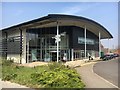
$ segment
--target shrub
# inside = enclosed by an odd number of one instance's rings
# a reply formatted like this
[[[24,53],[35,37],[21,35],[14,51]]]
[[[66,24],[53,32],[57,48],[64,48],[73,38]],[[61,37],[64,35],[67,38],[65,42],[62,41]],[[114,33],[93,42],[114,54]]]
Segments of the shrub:
[[[43,72],[39,73],[32,73],[31,76],[31,80],[34,80],[32,81],[39,85],[43,85],[43,87],[52,88],[84,88],[85,86],[83,82],[82,82],[80,77],[77,73],[76,70],[72,69],[70,69],[60,64],[52,63],[54,64],[48,65],[48,66],[50,70],[48,71],[44,70]]]
[[[48,67],[50,70],[54,70],[59,68],[60,69],[64,69],[66,66],[61,63],[53,62],[54,63],[50,63],[49,62]]]
[[[6,80],[9,81],[16,78],[18,75],[17,76],[16,72],[18,66],[16,66],[13,62],[13,60],[9,60],[3,59],[2,62],[2,80]]]
[[[15,79],[17,76],[17,74],[12,73],[14,74],[9,74],[3,75],[2,80],[5,80],[10,81],[8,80]]]
[[[8,60],[4,59],[3,61],[2,59],[2,65],[8,66],[12,64],[13,64],[13,60]]]
[[[48,66],[50,70],[54,70],[55,68],[60,67],[60,64],[55,62],[53,63],[49,63]]]
[[[77,73],[75,69],[71,69],[70,67],[67,67],[63,65],[60,63],[52,63],[47,66],[39,66],[32,68],[25,67],[21,66],[17,66],[17,65],[12,63],[12,61],[3,61],[2,64],[3,64],[2,69],[2,80],[6,80],[18,83],[23,85],[27,85],[28,87],[37,88],[43,88],[41,87],[48,88],[63,88],[61,89],[66,88],[84,88],[85,86],[83,82],[82,82],[80,77]]]

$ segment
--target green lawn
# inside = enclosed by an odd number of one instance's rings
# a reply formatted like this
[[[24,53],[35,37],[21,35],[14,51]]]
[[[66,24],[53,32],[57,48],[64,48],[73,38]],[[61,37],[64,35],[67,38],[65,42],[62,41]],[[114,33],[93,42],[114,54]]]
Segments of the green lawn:
[[[82,82],[80,77],[78,73],[77,73],[75,69],[72,69],[63,65],[59,63],[54,63],[50,64],[47,66],[39,66],[31,68],[29,67],[18,66],[15,64],[11,62],[4,60],[2,63],[2,80],[7,80],[13,82],[19,83],[19,84],[34,88],[45,88],[43,87],[48,88],[84,88],[85,86],[83,82]]]

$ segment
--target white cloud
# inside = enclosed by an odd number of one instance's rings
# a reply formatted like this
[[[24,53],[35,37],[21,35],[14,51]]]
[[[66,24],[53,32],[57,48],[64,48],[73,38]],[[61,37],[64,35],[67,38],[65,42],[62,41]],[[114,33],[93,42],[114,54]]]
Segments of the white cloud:
[[[87,10],[98,5],[100,3],[86,3],[82,4],[79,4],[78,6],[78,4],[74,6],[71,7],[67,7],[63,10],[64,11],[60,13],[65,14],[75,14],[86,11]],[[86,4],[86,5],[85,6],[85,4]]]

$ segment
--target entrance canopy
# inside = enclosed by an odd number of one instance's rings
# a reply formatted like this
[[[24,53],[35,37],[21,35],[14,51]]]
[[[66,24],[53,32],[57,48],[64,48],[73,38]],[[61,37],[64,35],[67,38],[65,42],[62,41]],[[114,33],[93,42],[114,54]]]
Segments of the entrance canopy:
[[[94,21],[83,17],[77,16],[68,15],[54,14],[48,14],[50,15],[40,18],[30,21],[17,25],[7,28],[3,29],[4,30],[12,30],[20,28],[21,29],[28,29],[35,28],[50,27],[56,27],[58,22],[59,26],[75,26],[85,28],[86,26],[87,30],[88,30],[93,33],[99,37],[99,31],[101,34],[101,39],[112,38],[114,37],[108,32],[108,30],[98,23]]]

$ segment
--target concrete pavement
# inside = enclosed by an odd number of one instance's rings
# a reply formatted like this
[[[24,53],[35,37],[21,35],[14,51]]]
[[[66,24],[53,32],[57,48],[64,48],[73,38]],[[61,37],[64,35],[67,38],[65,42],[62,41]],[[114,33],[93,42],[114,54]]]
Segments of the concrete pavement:
[[[74,67],[83,66],[87,64],[89,64],[95,62],[99,60],[99,58],[95,58],[95,59],[90,61],[90,63],[88,59],[78,60],[72,61],[68,61],[65,63],[63,64],[65,65],[69,65],[67,66]],[[36,61],[38,62],[34,62],[23,64],[19,64],[19,66],[33,67],[36,66],[46,65],[51,62],[44,62]]]
[[[117,86],[118,86],[118,61],[119,60],[115,59],[114,60],[102,61],[95,64],[93,68],[93,71],[100,76],[112,83]]]
[[[0,84],[2,87],[3,88],[29,88],[15,83],[12,83],[8,81],[1,81],[0,79]]]
[[[23,89],[28,90],[26,89],[31,90],[35,90],[28,87],[15,83],[14,83],[7,81],[1,81],[0,79],[0,85],[1,85],[0,89],[5,90],[9,89],[7,90],[11,89],[12,90],[12,88],[15,89],[19,90]]]
[[[98,58],[94,58],[94,60],[85,59],[81,60],[69,61],[68,61],[63,65],[67,65],[74,68],[77,67],[81,67],[82,66],[91,64],[95,62],[100,61],[100,59]]]
[[[90,65],[84,65],[86,66],[76,68],[77,72],[80,74],[82,79],[86,86],[86,88],[117,88],[111,84],[105,80],[104,80],[98,76],[98,75],[93,72],[93,65],[97,62],[93,62],[95,63],[91,63]]]

